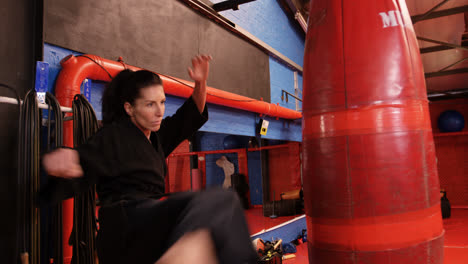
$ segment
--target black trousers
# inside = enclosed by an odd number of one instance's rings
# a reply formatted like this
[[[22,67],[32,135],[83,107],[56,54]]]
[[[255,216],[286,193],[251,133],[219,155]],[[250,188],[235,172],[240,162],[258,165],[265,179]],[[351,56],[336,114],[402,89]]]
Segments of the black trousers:
[[[163,201],[152,199],[129,201],[121,201],[111,205],[101,207],[99,211],[99,219],[100,227],[97,239],[98,255],[101,264],[131,263],[146,264],[154,263],[179,239],[186,233],[200,229],[205,229],[209,230],[215,245],[217,255],[220,263],[227,264],[245,264],[256,263],[256,255],[251,242],[248,228],[241,205],[235,192],[218,189],[213,189],[201,192],[190,192],[176,194]]]

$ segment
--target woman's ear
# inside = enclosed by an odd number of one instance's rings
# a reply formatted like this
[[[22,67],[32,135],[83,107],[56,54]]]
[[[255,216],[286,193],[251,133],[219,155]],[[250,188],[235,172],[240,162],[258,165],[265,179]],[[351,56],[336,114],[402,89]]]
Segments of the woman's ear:
[[[128,116],[129,115],[131,117],[133,117],[133,107],[129,102],[125,102],[124,104],[124,108]]]

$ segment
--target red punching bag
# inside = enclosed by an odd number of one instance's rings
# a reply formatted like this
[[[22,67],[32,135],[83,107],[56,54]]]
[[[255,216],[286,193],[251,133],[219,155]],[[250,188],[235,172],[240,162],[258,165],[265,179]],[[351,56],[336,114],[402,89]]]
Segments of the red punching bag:
[[[304,191],[309,243],[309,263],[335,263],[339,264],[374,263],[443,263],[443,229],[440,208],[439,185],[423,70],[418,45],[408,11],[404,0],[312,0],[304,55],[303,154]]]

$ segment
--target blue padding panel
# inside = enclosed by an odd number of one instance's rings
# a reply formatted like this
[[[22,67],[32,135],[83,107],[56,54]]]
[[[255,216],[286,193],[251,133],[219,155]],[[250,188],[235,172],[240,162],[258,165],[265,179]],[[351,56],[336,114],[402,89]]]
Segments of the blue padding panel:
[[[48,84],[49,64],[46,62],[38,61],[37,60],[36,65],[35,87],[36,92],[47,92],[48,90]]]
[[[229,161],[234,164],[234,169],[235,173],[238,173],[238,158],[236,153],[228,153],[224,154],[214,154],[206,155],[206,181],[207,187],[222,186],[225,177],[224,172],[222,168],[216,165],[216,161],[222,156],[226,156]],[[224,134],[214,133],[208,133],[199,132],[196,137],[197,145],[200,147],[196,150],[198,151],[224,150],[224,138],[229,135]]]
[[[44,46],[44,61],[48,63],[49,65],[48,91],[55,94],[55,84],[58,74],[61,69],[60,61],[67,56],[71,54],[75,55],[80,55],[81,53],[76,52],[66,49],[45,43]]]
[[[238,173],[238,159],[237,154],[233,153],[228,153],[226,154],[217,154],[207,155],[206,158],[206,179],[207,187],[211,187],[216,186],[220,187],[223,183],[225,178],[224,172],[222,168],[216,165],[216,161],[222,156],[226,156],[229,161],[234,164],[235,169],[235,173]]]
[[[60,61],[67,56],[71,54],[76,56],[82,54],[77,52],[76,52],[59,47],[44,43],[44,61],[49,64],[48,85],[48,91],[55,94],[55,85],[57,77],[61,69]],[[84,81],[80,87],[81,93],[85,95],[90,102],[94,109],[97,117],[100,121],[102,119],[101,106],[101,102],[102,94],[104,90],[106,83],[92,80],[88,80],[88,82]]]
[[[89,94],[90,100],[88,99],[93,107],[96,113],[98,120],[102,120],[102,115],[101,110],[102,108],[101,103],[102,95],[106,85],[106,83],[102,82],[95,81],[91,81],[90,91]],[[85,90],[86,90],[85,82],[84,81],[81,87],[81,93],[85,95],[86,96]]]
[[[252,236],[252,240],[258,238],[260,238],[264,240],[272,241],[278,239],[282,239],[286,244],[286,242],[290,242],[294,240],[300,235],[302,235],[302,231],[303,229],[307,229],[306,222],[306,218],[304,217],[302,218],[294,221],[290,223],[273,230],[263,233],[258,235]]]
[[[262,204],[262,190],[261,167],[260,152],[248,152],[247,156],[248,162],[248,170],[251,204],[256,205]],[[206,156],[206,179],[207,187],[216,186],[222,186],[225,177],[223,169],[216,165],[216,161],[223,155],[227,157],[229,161],[233,163],[235,168],[235,172],[238,173],[238,156],[234,153],[229,153],[225,154],[212,154]],[[201,146],[195,150],[199,151],[224,150],[224,139],[230,135],[224,134],[200,132],[196,134],[196,146]],[[248,147],[249,137],[238,137],[240,148]]]
[[[248,152],[247,156],[248,160],[248,166],[250,193],[250,199],[252,205],[262,205],[262,198],[263,194],[262,189],[262,179],[261,160],[261,156],[259,151],[254,152]]]
[[[90,79],[85,79],[82,84],[81,91],[80,91],[85,97],[88,101],[91,101],[91,92],[92,80]]]
[[[298,141],[298,142],[302,141],[302,126],[301,120],[289,121],[291,120],[278,120],[271,118],[264,118],[269,121],[268,132],[266,136],[262,136],[262,138],[271,139],[281,140],[294,141]]]
[[[257,114],[245,111],[230,108],[222,106],[209,104],[208,106],[209,112],[209,120],[199,131],[218,133],[247,136],[255,136],[255,129],[259,119]],[[302,128],[301,120],[286,120],[282,119],[276,120],[275,118],[267,117],[263,117],[264,119],[270,121],[267,134],[261,138],[272,139],[294,141],[302,141]],[[166,109],[166,115],[172,115],[185,100],[184,98],[167,96]],[[213,151],[218,149],[209,149]]]
[[[247,136],[255,136],[255,128],[256,114],[249,112],[230,108],[217,105],[213,105],[209,104],[209,121],[203,126],[201,130],[207,132],[211,132]]]

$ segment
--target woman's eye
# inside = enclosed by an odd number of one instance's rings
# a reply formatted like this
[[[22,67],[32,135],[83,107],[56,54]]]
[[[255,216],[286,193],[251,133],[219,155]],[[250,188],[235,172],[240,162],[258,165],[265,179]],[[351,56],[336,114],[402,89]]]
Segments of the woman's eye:
[[[153,103],[148,103],[147,105],[148,107],[152,107],[153,105]]]
[[[166,103],[165,99],[164,101],[161,101],[161,104],[165,104]]]

